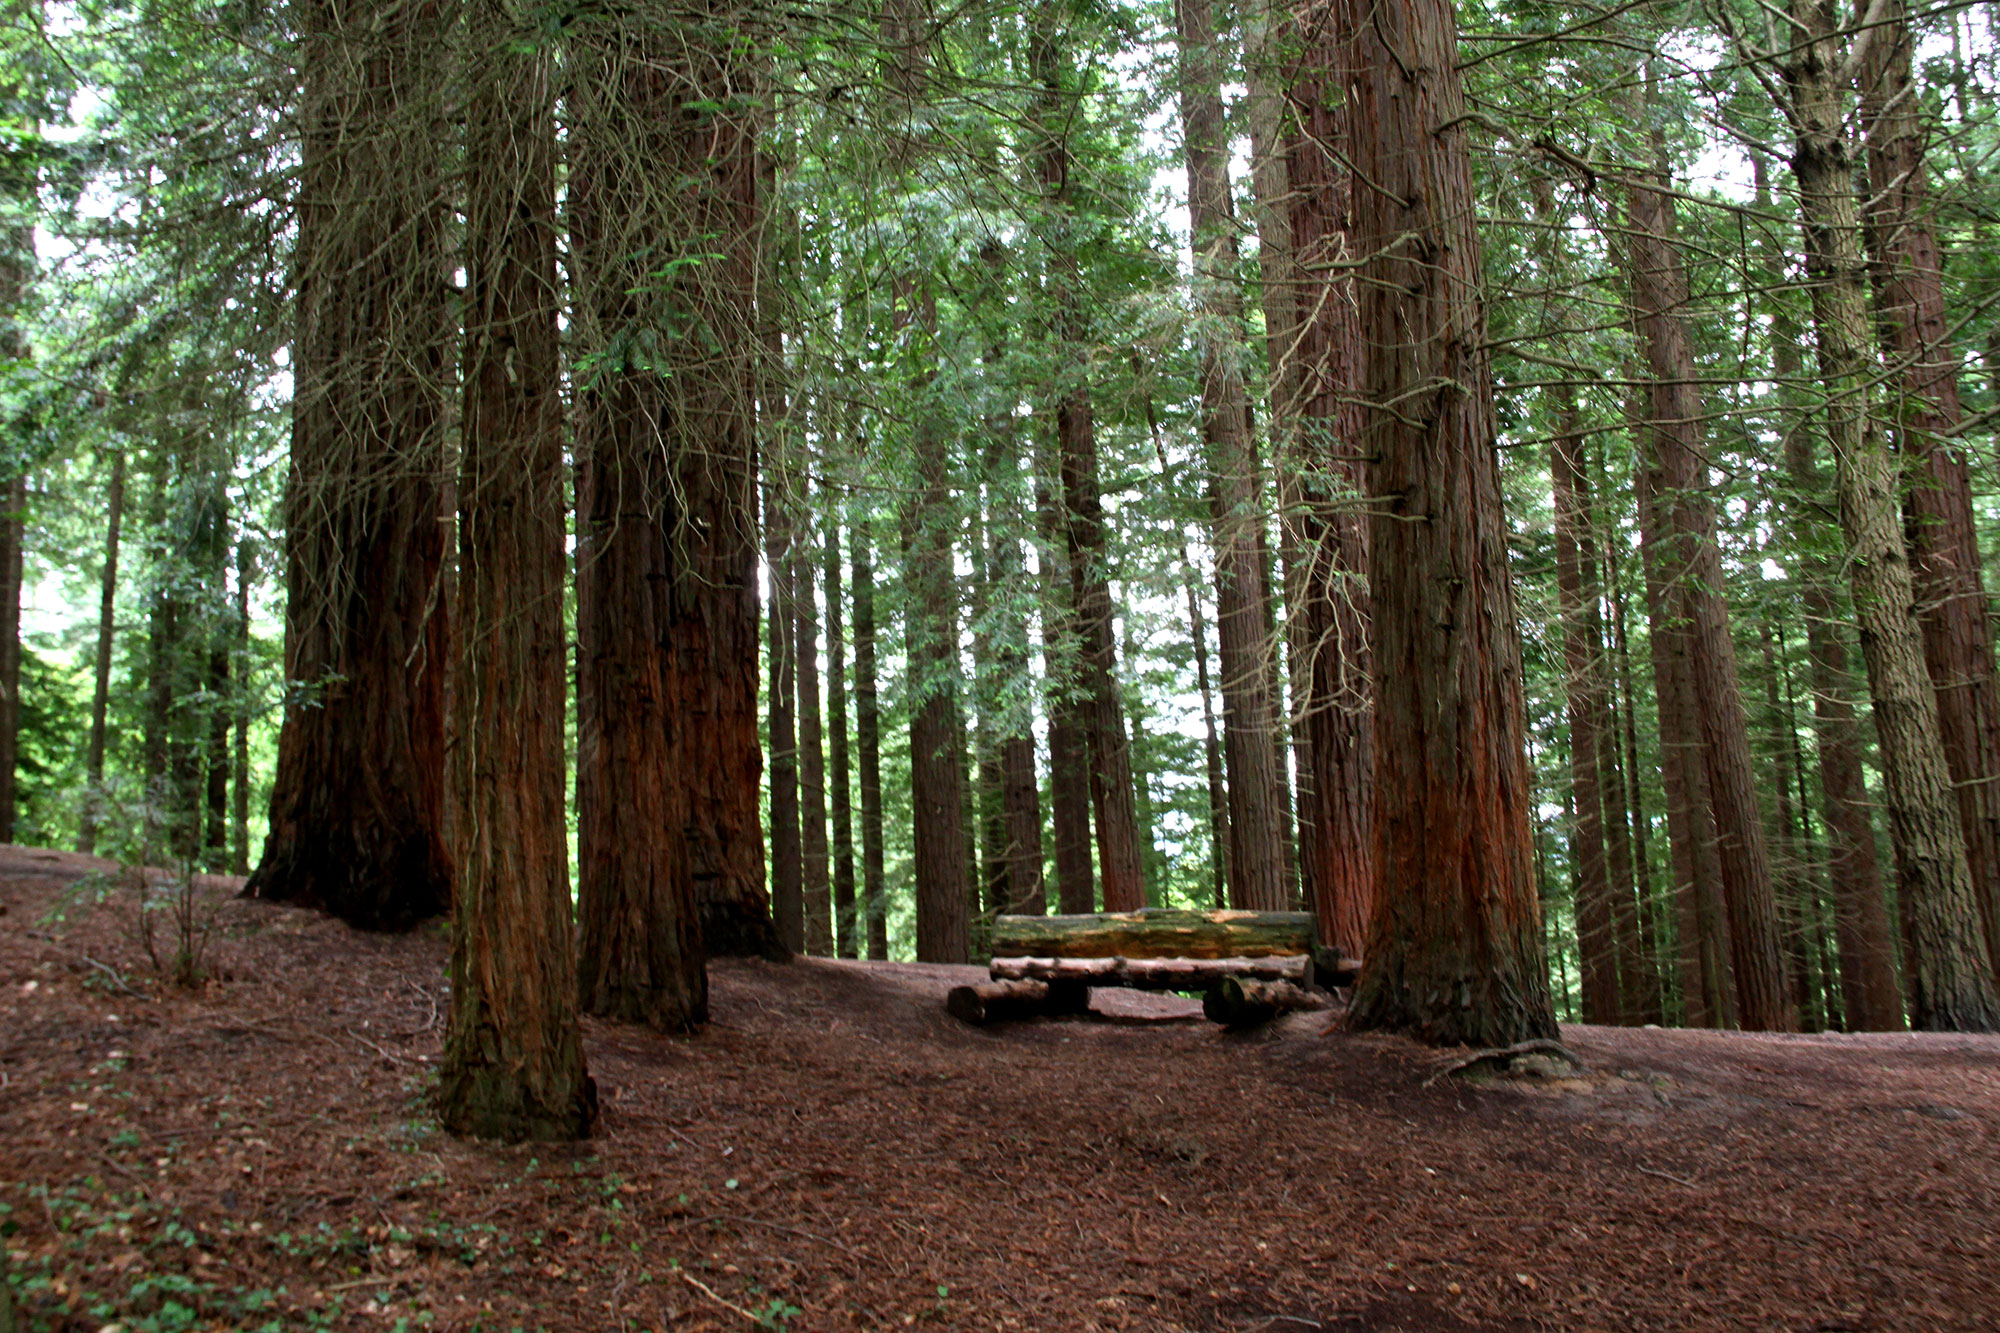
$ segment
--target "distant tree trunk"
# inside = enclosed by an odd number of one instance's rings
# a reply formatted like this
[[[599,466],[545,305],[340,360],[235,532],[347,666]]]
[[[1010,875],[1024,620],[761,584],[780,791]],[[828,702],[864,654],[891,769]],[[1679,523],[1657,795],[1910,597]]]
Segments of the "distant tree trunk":
[[[501,7],[489,0],[473,10],[472,100],[467,110],[467,329],[459,493],[459,638],[453,655],[451,768],[453,860],[458,869],[450,964],[451,1004],[438,1090],[440,1119],[455,1134],[510,1140],[567,1140],[587,1134],[596,1108],[578,1023],[563,807],[565,516],[557,290],[553,60],[533,43],[519,41]]]
[[[852,528],[855,652],[856,737],[861,810],[862,866],[861,889],[868,959],[880,961],[887,958],[886,901],[883,804],[880,765],[880,726],[877,679],[877,635],[870,521],[864,514]]]
[[[21,670],[20,605],[23,577],[26,493],[25,475],[0,484],[0,842],[14,842],[16,832]]]
[[[1293,732],[1298,741],[1301,866],[1323,943],[1349,957],[1363,954],[1375,897],[1373,846],[1373,692],[1369,641],[1368,524],[1358,500],[1365,490],[1361,439],[1365,418],[1354,392],[1362,366],[1357,297],[1351,270],[1351,174],[1344,147],[1349,131],[1346,105],[1339,92],[1355,57],[1334,5],[1321,5],[1296,17],[1299,63],[1289,77],[1292,120],[1283,140],[1282,175],[1291,200],[1284,218],[1273,217],[1275,285],[1266,277],[1267,327],[1291,331],[1273,351],[1273,413],[1287,493],[1285,500]],[[1265,189],[1276,189],[1276,165],[1266,167]]]
[[[1922,630],[1916,619],[1914,579],[1897,510],[1897,480],[1884,433],[1871,415],[1868,387],[1873,374],[1866,275],[1854,187],[1852,147],[1846,136],[1846,93],[1838,73],[1842,58],[1831,12],[1811,0],[1793,0],[1792,19],[1801,36],[1784,68],[1788,94],[1784,108],[1794,134],[1793,173],[1798,182],[1829,446],[1836,462],[1836,492],[1882,757],[1882,771],[1911,949],[1907,964],[1913,1027],[1925,1030],[1993,1031],[2000,1028],[2000,1007],[1940,732],[1937,699],[1924,659]]]
[[[828,647],[827,714],[831,764],[830,784],[833,860],[833,902],[837,956],[850,959],[858,957],[852,785],[846,675],[846,654],[839,505],[830,505],[825,527],[823,566],[826,602],[826,631]]]
[[[1667,543],[1666,503],[1654,491],[1655,470],[1641,457],[1633,465],[1641,528],[1641,548],[1657,709],[1661,769],[1668,809],[1670,848],[1679,942],[1678,969],[1686,1026],[1723,1028],[1733,1026],[1735,1009],[1729,969],[1728,933],[1714,823],[1688,659],[1687,620],[1661,548]],[[1634,424],[1644,422],[1643,410],[1632,413]]]
[[[775,326],[766,326],[766,368],[760,380],[765,564],[770,581],[768,679],[772,894],[773,920],[779,944],[790,953],[805,950],[804,877],[796,719],[797,690],[795,635],[796,631],[791,484],[784,458],[788,449],[786,392],[782,384],[783,346]]]
[[[815,544],[809,531],[799,534],[793,578],[799,726],[799,771],[805,952],[815,956],[831,956],[834,951],[826,782],[826,767],[819,667],[819,622],[812,556]]]
[[[450,44],[446,7],[432,3],[392,6],[312,0],[300,10],[303,91],[292,441],[286,503],[286,677],[298,699],[286,711],[271,794],[268,835],[245,895],[318,907],[361,927],[395,929],[447,910],[452,870],[442,835],[443,713],[448,636],[441,590],[444,537],[441,484],[450,282],[445,239],[447,212],[442,138],[409,130],[444,112],[438,62]]]
[[[1874,287],[1883,340],[1901,389],[1890,417],[1892,436],[1914,481],[1904,492],[1905,520],[1926,659],[1935,690],[1945,756],[1957,798],[1973,889],[1981,910],[1989,961],[2000,969],[2000,691],[1966,456],[1955,435],[1963,419],[1958,390],[1961,357],[1952,344],[1942,282],[1943,260],[1934,228],[1920,101],[1912,79],[1912,32],[1903,0],[1889,0],[1872,33],[1860,84],[1862,125],[1867,144],[1868,209],[1863,221],[1874,270]]]
[[[37,265],[35,226],[39,181],[38,154],[27,146],[37,133],[33,114],[24,110],[36,101],[25,68],[13,62],[0,76],[0,102],[7,106],[5,127],[10,136],[9,149],[0,161],[0,208],[6,211],[5,227],[0,229],[0,363],[23,364],[33,355],[25,327]],[[24,473],[0,483],[0,842],[13,842],[16,837],[20,710],[20,618],[26,486]],[[30,45],[42,35],[42,9],[37,3],[9,6],[9,23],[27,30]],[[26,460],[17,456],[8,459],[9,468],[22,466]],[[27,137],[16,144],[10,138],[17,130]]]
[[[206,824],[204,842],[206,864],[212,873],[227,873],[228,865],[229,798],[231,723],[236,706],[230,666],[236,634],[227,616],[217,616],[210,629],[207,688],[211,698],[208,710],[208,733],[205,757]]]
[[[234,650],[237,666],[237,694],[234,715],[232,765],[231,855],[230,874],[246,877],[249,872],[249,818],[251,775],[248,738],[251,701],[248,691],[252,677],[249,586],[256,569],[247,537],[240,537],[237,546],[237,581]],[[108,658],[108,643],[103,646]]]
[[[1636,718],[1626,614],[1626,593],[1617,552],[1622,542],[1615,540],[1605,544],[1607,579],[1613,613],[1612,632],[1617,655],[1615,724],[1622,725],[1623,752],[1622,771],[1623,805],[1630,818],[1631,865],[1640,914],[1642,953],[1640,966],[1647,1000],[1643,1021],[1664,1024],[1666,987],[1660,970],[1659,905],[1654,893],[1649,838],[1650,820],[1644,809],[1644,788],[1640,778]],[[1617,854],[1614,840],[1612,860],[1616,875]],[[1604,477],[1599,454],[1598,478]],[[1615,737],[1609,741],[1614,748],[1618,743]]]
[[[1795,400],[1805,381],[1801,353],[1806,338],[1790,303],[1776,295],[1771,299],[1773,370],[1785,402],[1782,457],[1796,502],[1791,510],[1809,667],[1822,802],[1821,815],[1828,833],[1827,871],[1831,893],[1845,1026],[1850,1031],[1895,1031],[1905,1026],[1894,949],[1861,755],[1863,745],[1852,701],[1855,692],[1843,626],[1852,622],[1852,612],[1840,603],[1834,584],[1838,571],[1822,551],[1840,539],[1818,529],[1833,526],[1817,516],[1832,507],[1815,454],[1815,438]],[[1762,155],[1752,158],[1760,204],[1768,198]],[[1782,273],[1782,257],[1772,254],[1766,268],[1774,280]]]
[[[1037,575],[1043,591],[1043,643],[1049,715],[1051,815],[1058,909],[1065,914],[1082,914],[1094,911],[1096,899],[1090,838],[1090,781],[1084,710],[1075,683],[1079,652],[1059,507],[1049,478],[1057,465],[1049,457],[1037,493],[1042,538]],[[1215,855],[1224,855],[1220,844]]]
[[[1249,430],[1247,398],[1240,368],[1244,335],[1237,271],[1239,260],[1228,168],[1227,134],[1221,89],[1222,65],[1211,0],[1175,0],[1181,57],[1180,98],[1194,257],[1194,298],[1204,323],[1201,339],[1202,420],[1217,552],[1217,598],[1229,798],[1232,906],[1248,910],[1283,910],[1290,905],[1277,733],[1269,667],[1268,592],[1259,537],[1263,524],[1259,462]]]
[[[1584,1022],[1615,1025],[1626,1017],[1620,978],[1625,958],[1611,900],[1613,889],[1606,866],[1604,792],[1600,768],[1601,734],[1606,698],[1602,673],[1603,655],[1593,579],[1587,606],[1583,570],[1596,564],[1589,534],[1588,482],[1583,468],[1580,412],[1572,394],[1556,408],[1556,436],[1551,448],[1558,603],[1563,625],[1563,657],[1568,718],[1573,820],[1570,842],[1576,889],[1576,912]]]
[[[1373,187],[1354,191],[1354,228],[1365,370],[1360,387],[1367,415],[1361,451],[1369,457],[1374,646],[1377,901],[1348,1021],[1358,1028],[1406,1030],[1434,1043],[1500,1046],[1555,1034],[1537,904],[1518,634],[1507,558],[1469,157],[1452,6],[1443,0],[1374,7],[1362,22],[1358,0],[1347,8],[1356,47],[1353,111],[1348,142],[1355,175]]]
[[[1077,633],[1079,681],[1103,907],[1107,911],[1136,910],[1146,905],[1130,747],[1116,675],[1116,652],[1094,419],[1086,368],[1068,370],[1054,391],[1062,521]],[[1045,193],[1044,241],[1049,251],[1049,277],[1059,343],[1081,354],[1088,341],[1074,219],[1073,185],[1067,135],[1078,93],[1054,13],[1037,9],[1029,33],[1030,61],[1036,86],[1034,164]]]
[[[1040,790],[1036,764],[1028,626],[1023,597],[1023,530],[1028,521],[1016,393],[1007,377],[1005,320],[1009,312],[1001,307],[986,355],[997,385],[1009,386],[990,406],[983,462],[988,496],[985,518],[984,577],[992,675],[999,697],[982,690],[982,708],[991,709],[991,794],[995,809],[990,877],[997,889],[997,910],[1018,914],[1043,914],[1047,909]],[[1008,250],[995,241],[981,251],[1003,296]]]
[[[1633,306],[1651,382],[1644,433],[1653,493],[1666,528],[1653,542],[1684,616],[1688,679],[1715,824],[1739,1021],[1745,1029],[1785,1031],[1797,1023],[1785,988],[1769,850],[1757,800],[1742,698],[1729,626],[1701,429],[1701,406],[1686,318],[1689,284],[1676,238],[1672,200],[1663,181],[1631,186],[1627,195],[1629,225],[1624,248]]]
[[[1195,665],[1204,725],[1204,766],[1208,792],[1211,882],[1214,907],[1227,908],[1229,820],[1220,741],[1212,687],[1206,624],[1200,601],[1201,579],[1183,536],[1177,547],[1187,608],[1191,650]],[[1164,491],[1170,484],[1171,470],[1151,395],[1145,399],[1146,422],[1160,469],[1160,483]]]
[[[1793,811],[1791,757],[1783,728],[1787,725],[1779,679],[1783,667],[1777,656],[1768,618],[1758,626],[1765,678],[1765,711],[1770,734],[1775,802],[1773,827],[1776,858],[1774,879],[1779,896],[1787,974],[1794,1006],[1802,1032],[1825,1031],[1824,1017],[1818,1007],[1818,990],[1813,972],[1810,940],[1811,920],[1807,907],[1811,891]]]
[[[122,449],[112,455],[112,469],[107,492],[107,526],[98,624],[90,734],[86,763],[87,790],[77,849],[87,854],[95,851],[104,799],[104,773],[108,734],[108,700],[116,624],[115,605],[126,482],[126,455]]]

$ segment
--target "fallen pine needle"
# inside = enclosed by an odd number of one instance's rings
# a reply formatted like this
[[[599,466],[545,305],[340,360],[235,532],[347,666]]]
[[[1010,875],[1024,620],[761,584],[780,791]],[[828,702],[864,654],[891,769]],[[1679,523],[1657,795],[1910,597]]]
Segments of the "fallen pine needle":
[[[1642,1173],[1658,1177],[1689,1188],[1699,1188],[1696,1182],[1659,1170],[1641,1166],[1636,1169]]]
[[[685,1281],[711,1300],[754,1324],[761,1323],[760,1317],[748,1310],[734,1304],[719,1295],[715,1291],[683,1269],[678,1271]]]

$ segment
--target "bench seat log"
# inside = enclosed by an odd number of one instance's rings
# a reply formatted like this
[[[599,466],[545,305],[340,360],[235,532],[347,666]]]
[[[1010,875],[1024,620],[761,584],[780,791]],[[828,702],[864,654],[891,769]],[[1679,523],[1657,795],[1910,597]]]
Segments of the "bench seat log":
[[[1102,957],[1094,958],[996,957],[988,967],[995,981],[1062,981],[1091,986],[1114,986],[1145,990],[1203,992],[1229,977],[1290,982],[1300,986],[1312,985],[1312,959],[1305,954],[1287,956],[1219,959]]]

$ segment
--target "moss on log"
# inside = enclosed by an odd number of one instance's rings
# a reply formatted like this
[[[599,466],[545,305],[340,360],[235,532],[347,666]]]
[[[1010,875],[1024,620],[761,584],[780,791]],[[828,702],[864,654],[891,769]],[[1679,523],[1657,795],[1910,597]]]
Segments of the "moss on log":
[[[1315,939],[1313,914],[1297,912],[1193,911],[1178,909],[1146,909],[1134,912],[1049,916],[1001,916],[996,919],[992,939],[993,957],[1172,959],[1221,959],[1303,955],[1312,952]]]

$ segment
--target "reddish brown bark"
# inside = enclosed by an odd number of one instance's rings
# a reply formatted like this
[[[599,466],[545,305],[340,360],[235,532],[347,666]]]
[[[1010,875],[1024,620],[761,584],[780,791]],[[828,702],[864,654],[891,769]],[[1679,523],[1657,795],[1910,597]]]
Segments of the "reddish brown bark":
[[[1247,910],[1282,910],[1290,906],[1277,728],[1270,669],[1269,600],[1262,547],[1261,470],[1250,429],[1241,365],[1245,336],[1236,268],[1240,265],[1228,167],[1227,133],[1221,88],[1223,66],[1211,0],[1175,0],[1181,58],[1180,99],[1194,258],[1194,298],[1200,314],[1202,420],[1217,557],[1217,615],[1228,781],[1231,906]]]
[[[1059,912],[1070,916],[1097,910],[1090,834],[1090,777],[1082,699],[1074,683],[1079,652],[1059,507],[1051,480],[1056,466],[1052,457],[1043,457],[1043,477],[1038,483],[1038,514],[1041,532],[1038,572],[1043,597],[1042,631],[1049,726],[1052,847]],[[1221,858],[1224,849],[1218,844],[1214,854]]]
[[[1587,481],[1582,467],[1579,411],[1573,399],[1557,409],[1557,435],[1551,447],[1558,603],[1563,625],[1563,656],[1569,730],[1572,823],[1570,845],[1575,881],[1575,902],[1584,1022],[1615,1025],[1626,1013],[1620,981],[1623,950],[1611,903],[1612,888],[1606,861],[1604,793],[1599,766],[1606,696],[1602,676],[1602,644],[1594,594],[1586,607],[1583,568],[1596,562],[1578,551],[1588,539]]]
[[[869,520],[864,515],[852,528],[855,649],[856,740],[862,840],[862,906],[866,937],[866,956],[873,961],[887,959],[883,805],[880,766],[880,728],[877,677],[877,633],[874,597],[874,572]]]
[[[1897,478],[1881,423],[1873,416],[1870,385],[1875,372],[1860,221],[1854,189],[1853,146],[1847,136],[1847,92],[1840,35],[1829,10],[1808,0],[1793,0],[1792,17],[1800,36],[1783,68],[1786,86],[1782,107],[1794,136],[1792,168],[1799,192],[1828,442],[1835,461],[1835,488],[1875,719],[1909,947],[1905,959],[1912,1025],[1922,1030],[2000,1030],[2000,1007],[1940,729],[1936,693],[1924,659],[1923,633],[1916,617],[1916,587],[1897,505]]]
[[[1956,433],[1964,418],[1957,388],[1961,358],[1951,341],[1924,146],[1926,130],[1912,76],[1912,34],[1905,4],[1889,0],[1869,36],[1868,58],[1859,79],[1870,207],[1863,218],[1882,339],[1897,381],[1885,409],[1893,439],[1912,477],[1903,503],[1926,660],[1936,692],[1941,734],[1991,962],[2000,971],[2000,692],[1967,460]]]
[[[1851,1031],[1891,1031],[1903,1028],[1903,1005],[1896,975],[1895,954],[1861,758],[1862,742],[1852,700],[1855,693],[1844,627],[1853,617],[1839,602],[1833,582],[1839,573],[1819,550],[1840,540],[1817,515],[1832,506],[1815,455],[1815,437],[1799,413],[1784,423],[1783,460],[1797,500],[1791,517],[1799,558],[1800,597],[1805,624],[1822,802],[1820,811],[1828,833],[1827,871],[1832,898],[1844,1024]],[[1802,331],[1789,306],[1782,299],[1772,303],[1774,371],[1788,405],[1803,382]],[[1755,163],[1762,200],[1763,162]]]
[[[826,519],[823,560],[827,614],[826,629],[828,648],[827,699],[827,732],[830,756],[829,790],[833,860],[832,896],[837,957],[858,958],[851,753],[848,726],[848,697],[839,504],[834,503]]]
[[[1348,129],[1338,88],[1351,59],[1332,5],[1320,5],[1297,17],[1298,64],[1278,76],[1289,87],[1288,132],[1283,135],[1282,173],[1290,204],[1268,220],[1280,248],[1266,291],[1267,326],[1280,330],[1273,355],[1274,415],[1284,475],[1293,731],[1298,757],[1299,859],[1307,897],[1314,910],[1322,943],[1348,957],[1362,956],[1374,900],[1372,697],[1369,637],[1368,528],[1360,506],[1363,415],[1353,393],[1360,369],[1355,287],[1342,262],[1350,258],[1351,178],[1342,154]],[[1277,189],[1276,169],[1267,167],[1264,190]]]
[[[295,389],[286,513],[286,678],[291,684],[269,807],[269,833],[246,895],[319,907],[361,927],[399,928],[447,909],[451,864],[441,835],[446,617],[440,592],[444,534],[440,482],[449,319],[442,139],[409,131],[427,115],[440,86],[436,63],[450,43],[439,5],[382,6],[370,0],[315,0],[301,10],[303,100],[293,357]]]
[[[831,871],[826,789],[826,765],[821,697],[818,606],[811,556],[814,543],[809,529],[799,534],[793,577],[799,760],[800,812],[805,953],[830,957],[834,951],[831,891]]]
[[[805,944],[800,798],[796,720],[795,590],[790,480],[783,462],[786,452],[787,397],[781,382],[783,362],[782,339],[773,325],[765,331],[767,358],[760,380],[765,565],[770,581],[768,680],[768,726],[770,755],[771,891],[774,930],[780,947],[789,952],[803,952]]]
[[[451,1003],[438,1089],[439,1116],[451,1133],[498,1139],[571,1139],[587,1134],[595,1109],[595,1091],[586,1073],[578,1021],[563,802],[565,511],[557,291],[553,61],[510,31],[505,13],[476,5],[470,20],[485,40],[471,72],[473,96],[468,108],[467,327],[459,483],[458,639],[452,659],[452,856],[458,870],[450,965]],[[684,894],[683,916],[693,922],[692,899]]]
[[[122,449],[111,456],[112,469],[108,484],[105,556],[100,595],[90,733],[86,762],[86,795],[77,848],[84,853],[94,852],[101,806],[108,730],[108,714],[111,662],[116,628],[115,606],[126,483],[126,455]],[[243,789],[239,783],[239,799],[243,799]]]
[[[1687,657],[1686,620],[1677,594],[1668,582],[1667,563],[1660,552],[1666,526],[1662,502],[1653,491],[1654,470],[1641,458],[1634,465],[1641,529],[1641,551],[1658,719],[1661,771],[1666,799],[1679,947],[1676,964],[1686,1026],[1732,1027],[1735,1005],[1728,963],[1726,914],[1722,905],[1721,871]]]
[[[748,673],[744,662],[721,652],[732,643],[754,662],[754,637],[732,637],[741,598],[752,415],[750,396],[757,332],[750,313],[757,265],[748,238],[756,220],[754,129],[708,107],[728,81],[728,60],[694,42],[663,47],[653,35],[586,30],[578,35],[583,68],[568,101],[577,124],[570,188],[580,292],[575,332],[592,368],[579,390],[578,457],[583,460],[578,589],[578,798],[581,991],[587,1011],[668,1030],[690,1029],[706,1019],[706,956],[695,877],[698,799],[714,802],[716,767],[747,768],[729,781],[756,784],[754,734],[746,756],[712,753],[730,734],[720,715],[733,703],[754,719],[754,698],[728,689]],[[686,322],[690,332],[650,357],[632,356],[632,333],[671,317]],[[658,194],[648,163],[710,187]],[[672,237],[700,236],[707,263],[678,264]]]
[[[1353,24],[1356,75],[1348,142],[1356,177],[1372,183],[1353,197],[1360,326],[1365,347],[1363,452],[1369,456],[1374,649],[1377,902],[1349,1020],[1356,1027],[1407,1030],[1431,1042],[1499,1046],[1554,1034],[1536,891],[1516,615],[1508,570],[1470,168],[1452,8],[1445,0],[1414,0],[1402,6],[1373,6]]]
[[[1044,193],[1044,214],[1037,224],[1049,253],[1049,284],[1058,341],[1079,353],[1054,389],[1061,520],[1077,641],[1077,684],[1081,697],[1078,716],[1086,748],[1104,911],[1138,910],[1146,904],[1130,747],[1116,675],[1116,653],[1094,415],[1088,381],[1088,331],[1083,311],[1070,156],[1066,135],[1074,113],[1074,75],[1054,11],[1037,9],[1029,34],[1030,61],[1036,86],[1032,156]]]
[[[17,772],[19,756],[21,639],[20,634],[25,528],[26,490],[25,476],[17,476],[0,485],[0,842],[14,842],[17,813]]]
[[[1709,790],[1727,916],[1738,1023],[1749,1030],[1789,1030],[1797,1022],[1785,989],[1769,850],[1757,801],[1742,699],[1729,627],[1700,420],[1702,413],[1687,325],[1688,280],[1677,243],[1671,194],[1647,182],[1628,190],[1628,229],[1623,248],[1635,315],[1651,381],[1644,436],[1651,489],[1665,528],[1653,542],[1685,619],[1688,678]]]

